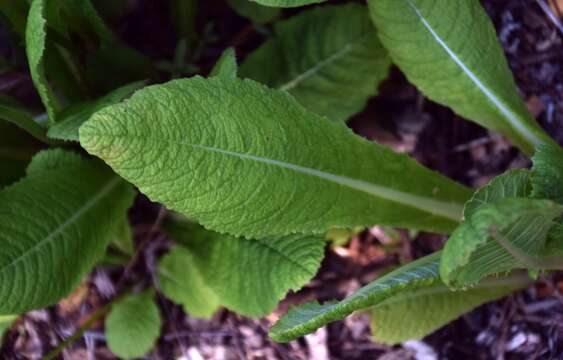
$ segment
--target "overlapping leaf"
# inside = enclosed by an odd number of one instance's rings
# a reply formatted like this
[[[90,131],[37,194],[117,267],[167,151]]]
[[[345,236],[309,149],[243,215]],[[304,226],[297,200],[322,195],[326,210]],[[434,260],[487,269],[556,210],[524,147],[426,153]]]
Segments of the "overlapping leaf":
[[[457,113],[486,127],[504,134],[516,145],[526,152],[531,153],[536,145],[553,141],[541,129],[529,113],[517,92],[516,87],[492,24],[478,0],[453,1],[431,0],[370,0],[369,4],[372,16],[383,44],[389,52],[393,60],[413,83],[430,99],[450,107]]]
[[[554,220],[563,213],[563,207],[549,200],[539,200],[523,198],[506,198],[481,206],[470,218],[465,220],[452,235],[445,245],[440,270],[443,281],[451,287],[465,287],[475,284],[481,279],[492,274],[502,273],[519,268],[528,268],[527,264],[514,256],[514,252],[510,251],[505,244],[509,244],[528,256],[536,258],[540,256],[546,244],[547,235],[551,228],[555,225]]]
[[[440,253],[438,252],[408,264],[388,274],[365,286],[352,295],[339,302],[329,302],[321,305],[315,302],[305,304],[293,308],[276,323],[270,330],[269,336],[274,340],[285,342],[307,334],[331,322],[340,320],[356,311],[368,309],[396,296],[439,285],[441,283],[438,272]]]
[[[150,351],[154,346],[160,334],[161,322],[160,314],[157,306],[154,301],[154,291],[148,290],[142,293],[130,295],[123,299],[113,306],[105,324],[105,332],[109,348],[116,355],[124,359],[131,359],[141,357]]]
[[[531,175],[532,191],[531,196],[535,198],[544,199],[550,199],[563,205],[563,149],[556,145],[547,145],[547,144],[538,148],[533,158],[533,167]]]
[[[445,232],[452,230],[461,217],[462,205],[469,196],[468,190],[454,182],[421,166],[406,156],[360,138],[344,127],[307,111],[285,92],[272,90],[250,80],[195,77],[139,90],[129,101],[102,109],[80,128],[81,145],[91,153],[104,159],[111,167],[152,199],[196,219],[210,229],[254,238],[295,233],[321,233],[334,226],[347,228],[376,224],[400,226]]]
[[[239,313],[254,317],[266,315],[272,311],[289,290],[298,290],[315,275],[323,258],[325,241],[320,236],[298,235],[274,237],[257,240],[228,236],[205,230],[201,226],[180,220],[170,222],[165,227],[167,232],[182,245],[162,260],[160,268],[165,274],[161,281],[166,280],[166,286],[162,286],[164,293],[173,299],[180,299],[189,313],[202,316],[210,316],[219,304]]]
[[[46,27],[47,23],[45,17],[45,0],[33,0],[29,13],[26,29],[26,47],[27,57],[33,82],[46,109],[49,117],[50,124],[54,124],[56,112],[60,111],[60,109],[52,89],[47,79],[45,72],[45,61],[44,57],[46,49],[47,33]]]
[[[107,106],[117,103],[145,85],[145,81],[139,81],[123,86],[112,91],[106,95],[94,101],[90,101],[81,103],[77,103],[66,109],[60,115],[60,121],[49,129],[47,134],[50,138],[71,141],[79,141],[79,136],[78,131],[81,125],[86,121],[96,112]]]
[[[374,307],[371,311],[371,324],[373,339],[379,343],[394,344],[413,339],[419,339],[459,317],[461,315],[484,303],[495,300],[529,284],[530,278],[520,273],[497,279],[488,279],[474,288],[468,290],[452,292],[445,285],[441,284],[402,294],[391,298]]]
[[[95,160],[83,160],[76,165],[51,168],[51,160],[34,164],[35,169],[24,179],[0,191],[0,242],[2,246],[0,253],[0,313],[20,313],[52,304],[68,294],[103,254],[116,229],[116,224],[124,219],[126,210],[132,202],[133,194],[132,188]]]
[[[176,246],[167,254],[162,259],[159,264],[158,272],[159,284],[160,289],[166,297],[178,304],[182,305],[184,311],[192,316],[202,318],[208,318],[212,316],[220,306],[220,301],[215,293],[208,285],[195,261],[194,256],[189,250],[181,246]]]
[[[307,109],[337,121],[345,121],[362,109],[369,97],[376,95],[379,83],[388,76],[390,61],[378,39],[365,7],[357,4],[320,7],[305,11],[289,19],[276,24],[274,37],[248,57],[241,67],[241,77],[251,78],[272,87],[290,92]]]

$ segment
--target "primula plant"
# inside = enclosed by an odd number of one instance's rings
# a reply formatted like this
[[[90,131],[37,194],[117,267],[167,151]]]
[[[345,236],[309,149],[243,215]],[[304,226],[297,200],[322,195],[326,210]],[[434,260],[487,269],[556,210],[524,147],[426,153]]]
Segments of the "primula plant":
[[[175,243],[159,258],[151,287],[129,282],[105,310],[105,333],[110,349],[121,358],[137,358],[150,351],[159,335],[162,319],[155,301],[157,292],[180,306],[192,317],[210,318],[221,307],[252,318],[270,314],[289,290],[299,290],[315,276],[323,258],[327,232],[381,225],[450,235],[443,249],[393,270],[340,301],[306,303],[292,308],[269,330],[274,341],[290,341],[358,311],[371,312],[373,340],[391,344],[424,336],[479,305],[528,286],[540,273],[563,268],[563,151],[536,122],[521,99],[490,20],[477,0],[369,0],[367,4],[296,0],[230,0],[226,5],[267,33],[267,40],[238,65],[235,49],[227,48],[210,71],[196,67],[198,50],[211,35],[194,33],[197,1],[172,1],[172,22],[178,34],[177,60],[156,62],[126,45],[108,26],[101,11],[88,0],[5,0],[0,10],[13,35],[24,46],[31,76],[45,113],[33,113],[8,97],[0,98],[0,146],[25,149],[21,153],[0,152],[0,312],[7,323],[23,313],[55,304],[74,290],[96,265],[112,262],[129,269],[137,257],[127,213],[137,192],[162,205],[159,226]],[[393,63],[426,97],[503,136],[533,160],[531,169],[510,170],[479,189],[471,189],[423,166],[410,157],[356,135],[345,125],[377,92]],[[297,12],[279,8],[311,5]],[[162,83],[162,72],[176,79]]]

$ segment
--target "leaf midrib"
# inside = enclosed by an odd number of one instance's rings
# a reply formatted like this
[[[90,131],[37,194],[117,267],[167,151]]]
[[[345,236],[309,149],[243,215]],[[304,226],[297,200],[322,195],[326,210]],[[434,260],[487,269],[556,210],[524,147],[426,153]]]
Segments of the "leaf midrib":
[[[359,36],[334,53],[319,62],[310,68],[304,71],[290,80],[281,85],[276,89],[284,91],[290,91],[296,87],[304,81],[320,72],[324,68],[339,60],[343,57],[347,55],[356,45],[364,41],[365,39],[372,31],[368,31],[363,33]]]
[[[463,211],[463,204],[452,202],[445,202],[418,195],[406,193],[383,186],[364,181],[330,173],[319,170],[274,159],[266,158],[250,154],[231,151],[199,144],[194,144],[182,141],[177,141],[166,139],[159,139],[147,136],[143,136],[128,134],[111,134],[107,133],[103,136],[116,138],[125,137],[130,140],[135,139],[141,139],[145,141],[161,142],[178,145],[185,145],[193,148],[238,158],[244,160],[250,160],[273,166],[277,166],[283,168],[307,175],[330,181],[336,184],[380,198],[394,202],[456,222],[461,222]]]
[[[104,197],[110,193],[122,180],[118,177],[114,177],[112,180],[108,181],[104,187],[100,189],[97,194],[88,201],[76,212],[69,218],[55,229],[43,239],[9,263],[4,266],[0,269],[0,276],[4,275],[7,270],[15,266],[39,250],[44,246],[50,243],[56,236],[60,234],[69,226],[90,210],[94,206]]]
[[[537,147],[544,142],[532,132],[525,123],[521,121],[520,116],[513,111],[507,106],[484,84],[474,72],[469,69],[457,55],[437,33],[412,0],[404,0],[415,13],[423,25],[437,42],[445,51],[448,55],[461,69],[476,86],[483,93],[508,121],[511,126],[518,134],[522,136],[530,143]]]

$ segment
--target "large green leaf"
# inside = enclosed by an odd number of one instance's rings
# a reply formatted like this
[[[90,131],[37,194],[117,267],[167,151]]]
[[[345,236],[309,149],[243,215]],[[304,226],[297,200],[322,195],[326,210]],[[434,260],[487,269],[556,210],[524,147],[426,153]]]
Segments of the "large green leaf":
[[[269,89],[251,80],[197,77],[173,81],[163,85],[148,87],[135,93],[128,101],[101,110],[80,128],[80,142],[87,151],[102,158],[115,170],[152,199],[196,219],[210,229],[254,238],[295,233],[321,233],[334,226],[349,228],[376,224],[417,228],[445,232],[452,230],[461,218],[462,204],[469,196],[468,189],[425,168],[406,156],[360,138],[341,125],[306,111],[288,93]]]
[[[250,0],[265,6],[276,7],[296,7],[319,3],[326,1],[327,0]]]
[[[158,267],[158,276],[160,289],[165,296],[176,303],[182,305],[184,311],[192,316],[202,318],[208,318],[212,316],[220,306],[220,302],[215,293],[209,286],[203,276],[195,261],[194,255],[187,249],[181,246],[176,246],[167,254],[161,260]]]
[[[379,83],[389,74],[390,60],[378,39],[365,7],[357,4],[340,5],[319,7],[302,12],[290,19],[275,24],[275,36],[248,57],[241,67],[241,77],[251,78],[272,87],[290,92],[299,102],[309,110],[337,121],[346,121],[353,115],[362,110],[369,97],[376,95]]]
[[[79,141],[79,136],[78,131],[81,125],[91,117],[96,112],[107,106],[120,102],[126,97],[130,95],[135,91],[143,87],[147,83],[144,81],[139,81],[121,87],[114,90],[102,97],[94,101],[90,101],[81,103],[77,103],[64,110],[60,115],[60,121],[49,129],[47,134],[50,138],[71,141]]]
[[[563,207],[549,200],[538,200],[523,198],[505,198],[482,206],[468,219],[463,222],[446,243],[443,253],[440,271],[443,281],[451,287],[458,288],[473,285],[486,276],[502,273],[519,268],[528,268],[527,264],[518,259],[503,243],[509,244],[528,256],[538,258],[541,254],[546,244],[546,238],[549,231],[554,225],[554,220],[563,213]]]
[[[461,315],[484,303],[495,300],[529,284],[530,278],[524,275],[519,274],[511,276],[485,280],[476,287],[463,291],[452,292],[445,285],[441,284],[413,291],[406,291],[402,294],[391,298],[374,307],[371,311],[371,324],[373,339],[380,343],[394,344],[413,339],[419,339],[459,317]]]
[[[455,112],[488,128],[500,132],[527,153],[532,153],[535,146],[552,141],[541,129],[529,113],[519,96],[512,76],[491,22],[478,0],[451,1],[435,0],[369,0],[370,10],[382,42],[389,52],[393,60],[401,69],[412,83],[431,99],[452,108]]]
[[[47,32],[46,28],[47,22],[45,18],[45,0],[33,0],[29,13],[26,29],[26,50],[31,76],[34,84],[48,113],[50,124],[54,124],[56,112],[60,111],[60,106],[47,79],[45,71],[44,55],[46,50]]]
[[[170,257],[174,256],[177,264],[184,262],[186,268],[168,266],[165,270],[173,278],[178,279],[176,289],[170,290],[183,293],[186,300],[191,296],[191,301],[208,299],[208,306],[202,306],[200,311],[210,315],[212,311],[211,307],[220,304],[238,313],[255,317],[266,315],[272,311],[289,290],[298,290],[315,275],[323,258],[325,241],[321,236],[297,235],[269,238],[257,240],[228,236],[206,230],[199,225],[180,220],[167,222],[165,229],[173,238],[182,244],[181,251],[177,249]],[[214,293],[214,297],[204,288],[206,286]],[[191,311],[199,311],[194,304]],[[203,279],[204,286],[197,281]],[[170,261],[164,264],[175,265]],[[190,269],[190,273],[186,274],[186,269]]]
[[[539,147],[533,158],[533,166],[531,175],[532,191],[531,196],[535,198],[544,199],[550,199],[563,205],[563,149],[556,145],[544,145]]]
[[[131,359],[141,357],[150,351],[155,345],[160,334],[161,322],[160,314],[157,306],[154,301],[154,291],[148,290],[142,293],[130,295],[116,303],[112,308],[110,313],[105,322],[105,332],[109,348],[116,355],[124,359]]]
[[[0,313],[19,313],[53,304],[72,290],[103,254],[116,229],[117,224],[124,219],[126,212],[132,201],[133,193],[131,187],[95,160],[82,160],[79,164],[53,168],[35,164],[35,169],[24,179],[0,192],[0,297]]]
[[[401,294],[410,293],[418,289],[423,289],[441,284],[438,272],[441,253],[437,252],[401,267],[365,286],[352,295],[339,302],[328,302],[322,305],[315,302],[307,303],[293,308],[270,329],[270,337],[276,341],[286,342],[307,334],[331,322],[340,320],[356,311],[365,310]]]

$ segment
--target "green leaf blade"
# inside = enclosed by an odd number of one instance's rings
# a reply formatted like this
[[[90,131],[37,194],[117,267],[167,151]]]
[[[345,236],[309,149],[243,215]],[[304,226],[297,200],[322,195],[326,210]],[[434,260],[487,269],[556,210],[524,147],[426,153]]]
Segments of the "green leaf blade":
[[[236,78],[238,69],[236,55],[234,48],[227,48],[221,55],[208,76],[212,77],[217,76],[221,77],[230,78]]]
[[[291,94],[306,108],[320,115],[326,116],[336,121],[346,121],[353,115],[362,110],[369,98],[376,95],[379,83],[387,77],[390,66],[390,59],[378,39],[365,7],[357,4],[345,4],[319,7],[304,11],[293,17],[275,24],[275,35],[247,58],[241,67],[241,77],[251,78],[272,87],[287,91]]]
[[[563,205],[563,149],[556,145],[545,145],[539,147],[533,158],[533,166],[531,174],[532,190],[531,197],[541,199],[550,199],[558,203]]]
[[[439,252],[415,261],[400,268],[365,286],[352,295],[339,302],[329,302],[321,305],[315,302],[301,305],[292,309],[285,315],[270,329],[269,335],[274,341],[286,342],[307,334],[331,322],[340,320],[356,311],[370,308],[405,291],[411,291],[436,285],[440,283],[438,271],[440,258]]]
[[[0,256],[0,313],[19,313],[53,304],[72,290],[103,254],[116,228],[117,221],[124,218],[126,210],[132,202],[133,192],[130,186],[117,177],[111,175],[110,171],[96,162],[83,160],[78,166],[31,172],[26,178],[0,191],[0,240],[3,244]]]
[[[150,351],[155,345],[160,334],[161,322],[161,318],[159,310],[154,301],[154,293],[151,289],[142,293],[130,295],[121,300],[113,306],[111,311],[106,321],[106,335],[108,344],[111,351],[120,358],[129,359],[137,358],[141,357]]]
[[[200,318],[209,318],[216,312],[220,305],[219,299],[213,290],[209,287],[195,261],[193,254],[186,249],[180,246],[176,246],[167,254],[160,261],[158,270],[159,284],[161,290],[165,296],[183,307],[184,311],[192,316]]]
[[[298,290],[315,275],[323,258],[325,241],[320,236],[296,235],[281,237],[273,237],[257,240],[219,234],[205,229],[199,225],[182,220],[176,220],[165,223],[165,231],[173,238],[182,244],[177,251],[178,262],[189,262],[196,266],[192,273],[200,275],[202,286],[198,286],[201,295],[206,295],[205,286],[212,291],[205,297],[210,299],[209,304],[220,304],[235,312],[248,316],[257,317],[269,314],[289,290]],[[196,287],[184,286],[182,297],[187,298],[191,294],[192,300],[199,295],[194,294]],[[181,275],[170,268],[167,273]],[[199,309],[194,304],[190,313]],[[200,309],[206,309],[199,304]]]
[[[372,335],[375,342],[393,345],[408,340],[420,339],[457,318],[461,315],[487,302],[495,300],[505,296],[518,289],[522,288],[530,283],[530,279],[526,275],[516,274],[505,278],[495,279],[488,279],[474,288],[463,291],[452,291],[442,284],[436,285],[392,298],[376,306],[371,312],[371,320]]]
[[[96,114],[80,128],[80,143],[91,153],[102,158],[117,172],[154,200],[196,219],[205,226],[216,231],[256,238],[295,233],[321,233],[334,226],[348,228],[375,224],[410,227],[443,232],[453,230],[461,216],[462,204],[469,198],[469,190],[421,166],[407,157],[357,137],[341,125],[307,112],[285,93],[268,89],[250,80],[213,78],[205,79],[195,77],[146,88],[124,103],[107,108]],[[403,176],[407,173],[418,180],[414,183]],[[350,149],[344,153],[338,149]],[[355,166],[360,160],[362,167]]]
[[[370,0],[369,4],[372,16],[383,44],[388,50],[393,60],[413,83],[430,99],[450,107],[457,113],[490,129],[500,132],[527,153],[532,153],[536,145],[553,142],[541,129],[529,113],[519,96],[512,76],[490,20],[477,0],[459,1],[413,0]]]
[[[473,285],[483,278],[490,275],[528,267],[525,263],[518,259],[494,237],[501,236],[513,246],[527,255],[536,258],[540,255],[545,246],[547,235],[554,224],[554,220],[563,213],[563,208],[551,201],[522,198],[505,198],[483,206],[461,225],[452,235],[445,245],[440,268],[441,277],[446,284],[453,288],[462,288]]]
[[[47,34],[46,30],[47,22],[45,16],[45,0],[33,0],[30,9],[26,29],[26,51],[31,75],[33,82],[46,109],[49,119],[51,125],[55,123],[56,114],[59,110],[59,106],[45,74],[44,55],[46,48]]]

